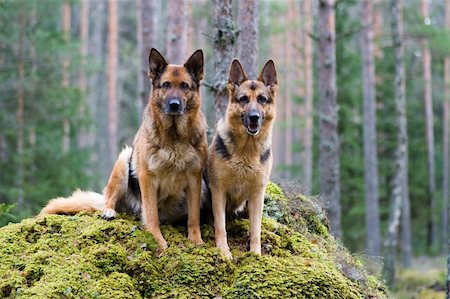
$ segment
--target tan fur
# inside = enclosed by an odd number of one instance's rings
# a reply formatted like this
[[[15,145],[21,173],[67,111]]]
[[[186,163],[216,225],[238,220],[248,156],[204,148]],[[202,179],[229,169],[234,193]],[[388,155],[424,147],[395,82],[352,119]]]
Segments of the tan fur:
[[[41,215],[52,214],[67,214],[72,215],[82,211],[86,211],[91,212],[98,211],[102,210],[105,200],[103,195],[94,192],[86,191],[76,190],[71,196],[66,198],[60,197],[50,200],[48,204],[42,209],[40,213]]]
[[[203,53],[199,50],[194,53],[183,66],[168,64],[158,51],[151,49],[149,60],[149,76],[152,81],[153,86],[149,101],[144,113],[142,123],[135,137],[132,148],[125,148],[118,157],[104,191],[106,201],[102,202],[104,219],[114,219],[117,211],[130,212],[141,217],[147,230],[153,234],[161,249],[165,249],[168,245],[160,231],[160,222],[171,223],[183,220],[187,217],[188,227],[188,238],[196,244],[202,244],[200,229],[200,215],[201,201],[200,196],[202,172],[205,166],[207,157],[206,122],[201,110],[200,83],[203,76]],[[84,210],[92,211],[102,209],[97,204],[93,205],[90,196],[73,196],[69,198],[52,200],[41,213],[74,213]],[[179,100],[181,109],[175,114],[169,108],[171,99]]]
[[[147,230],[153,234],[161,249],[165,249],[168,245],[160,231],[160,221],[169,223],[181,220],[187,213],[188,217],[188,238],[197,245],[203,243],[200,233],[200,203],[201,174],[206,162],[207,155],[206,124],[204,117],[200,109],[201,103],[199,88],[199,83],[203,75],[203,58],[201,58],[201,66],[190,65],[193,69],[189,70],[189,64],[193,58],[198,59],[199,53],[194,53],[184,66],[172,65],[160,66],[166,62],[162,57],[154,57],[152,62],[152,55],[161,54],[152,52],[150,56],[150,77],[153,81],[153,90],[143,117],[143,121],[134,141],[131,159],[131,172],[136,176],[140,186],[142,219]],[[104,212],[104,216],[111,216],[115,206],[124,196],[128,198],[128,189],[123,189],[124,181],[120,179],[127,177],[128,164],[118,161],[115,166],[105,192],[107,200]],[[172,116],[164,112],[164,108],[171,96],[180,99],[186,108],[182,115]],[[198,68],[197,78],[192,74]],[[165,82],[169,83],[169,87],[163,87]],[[189,88],[183,88],[183,84],[188,84]]]
[[[250,221],[250,250],[257,253],[261,253],[261,246],[260,239],[262,214],[265,188],[268,182],[272,165],[271,143],[273,122],[275,118],[275,101],[277,85],[275,68],[273,62],[269,61],[258,80],[248,80],[239,62],[235,59],[230,70],[229,100],[225,117],[217,124],[217,131],[210,146],[207,167],[211,190],[216,240],[216,244],[227,257],[232,258],[227,242],[225,226],[225,214],[238,212],[244,208],[247,202]],[[263,118],[258,134],[254,135],[249,134],[243,120],[250,111],[257,111]],[[262,104],[257,101],[260,94],[271,101]],[[244,103],[238,101],[244,96],[248,97],[248,102]],[[270,155],[266,156],[269,150]]]

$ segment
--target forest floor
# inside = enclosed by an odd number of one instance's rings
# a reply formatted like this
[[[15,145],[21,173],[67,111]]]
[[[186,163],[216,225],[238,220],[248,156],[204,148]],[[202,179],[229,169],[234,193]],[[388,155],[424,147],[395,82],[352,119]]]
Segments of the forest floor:
[[[432,258],[428,257],[419,257],[414,260],[411,268],[407,269],[401,269],[398,275],[397,288],[393,292],[394,298],[401,299],[421,298],[426,299],[441,299],[445,298],[445,287],[444,283],[446,275],[446,263],[447,265],[446,257],[436,257]]]

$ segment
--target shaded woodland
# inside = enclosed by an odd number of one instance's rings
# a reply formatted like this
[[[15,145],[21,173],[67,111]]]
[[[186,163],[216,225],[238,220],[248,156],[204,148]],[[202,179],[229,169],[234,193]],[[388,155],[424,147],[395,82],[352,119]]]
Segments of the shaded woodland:
[[[331,223],[331,232],[355,253],[373,260],[384,258],[384,273],[389,282],[395,282],[396,265],[409,268],[417,257],[446,255],[448,251],[450,64],[450,1],[442,0],[241,0],[122,0],[47,0],[43,1],[9,0],[0,3],[0,225],[35,215],[50,198],[67,195],[77,188],[101,191],[106,182],[118,153],[125,144],[131,144],[148,99],[150,84],[147,74],[148,53],[154,46],[172,63],[181,63],[196,49],[204,49],[206,66],[202,89],[203,105],[211,136],[216,120],[224,114],[227,101],[226,87],[231,59],[238,57],[251,77],[255,77],[268,59],[275,60],[279,78],[277,117],[273,138],[274,165],[272,180],[294,182],[306,195],[320,195]]]

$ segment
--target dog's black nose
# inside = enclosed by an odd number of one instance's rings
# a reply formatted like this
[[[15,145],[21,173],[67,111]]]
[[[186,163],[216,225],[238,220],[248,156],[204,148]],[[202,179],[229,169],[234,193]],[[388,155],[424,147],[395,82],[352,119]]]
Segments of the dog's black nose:
[[[169,106],[170,111],[174,112],[179,110],[179,109],[181,105],[181,101],[178,99],[170,99],[168,104]]]
[[[260,115],[258,111],[254,110],[250,111],[250,112],[248,116],[251,123],[257,123],[259,121],[260,117]]]

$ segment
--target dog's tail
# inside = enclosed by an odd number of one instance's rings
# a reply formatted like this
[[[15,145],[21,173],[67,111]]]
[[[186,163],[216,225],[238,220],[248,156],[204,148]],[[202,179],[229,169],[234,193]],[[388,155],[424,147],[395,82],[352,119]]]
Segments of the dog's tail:
[[[105,197],[101,194],[89,191],[82,191],[78,189],[71,196],[66,198],[60,197],[50,200],[46,206],[42,209],[40,213],[41,215],[52,214],[65,214],[72,215],[82,211],[92,212],[97,211],[101,211],[105,203]]]

